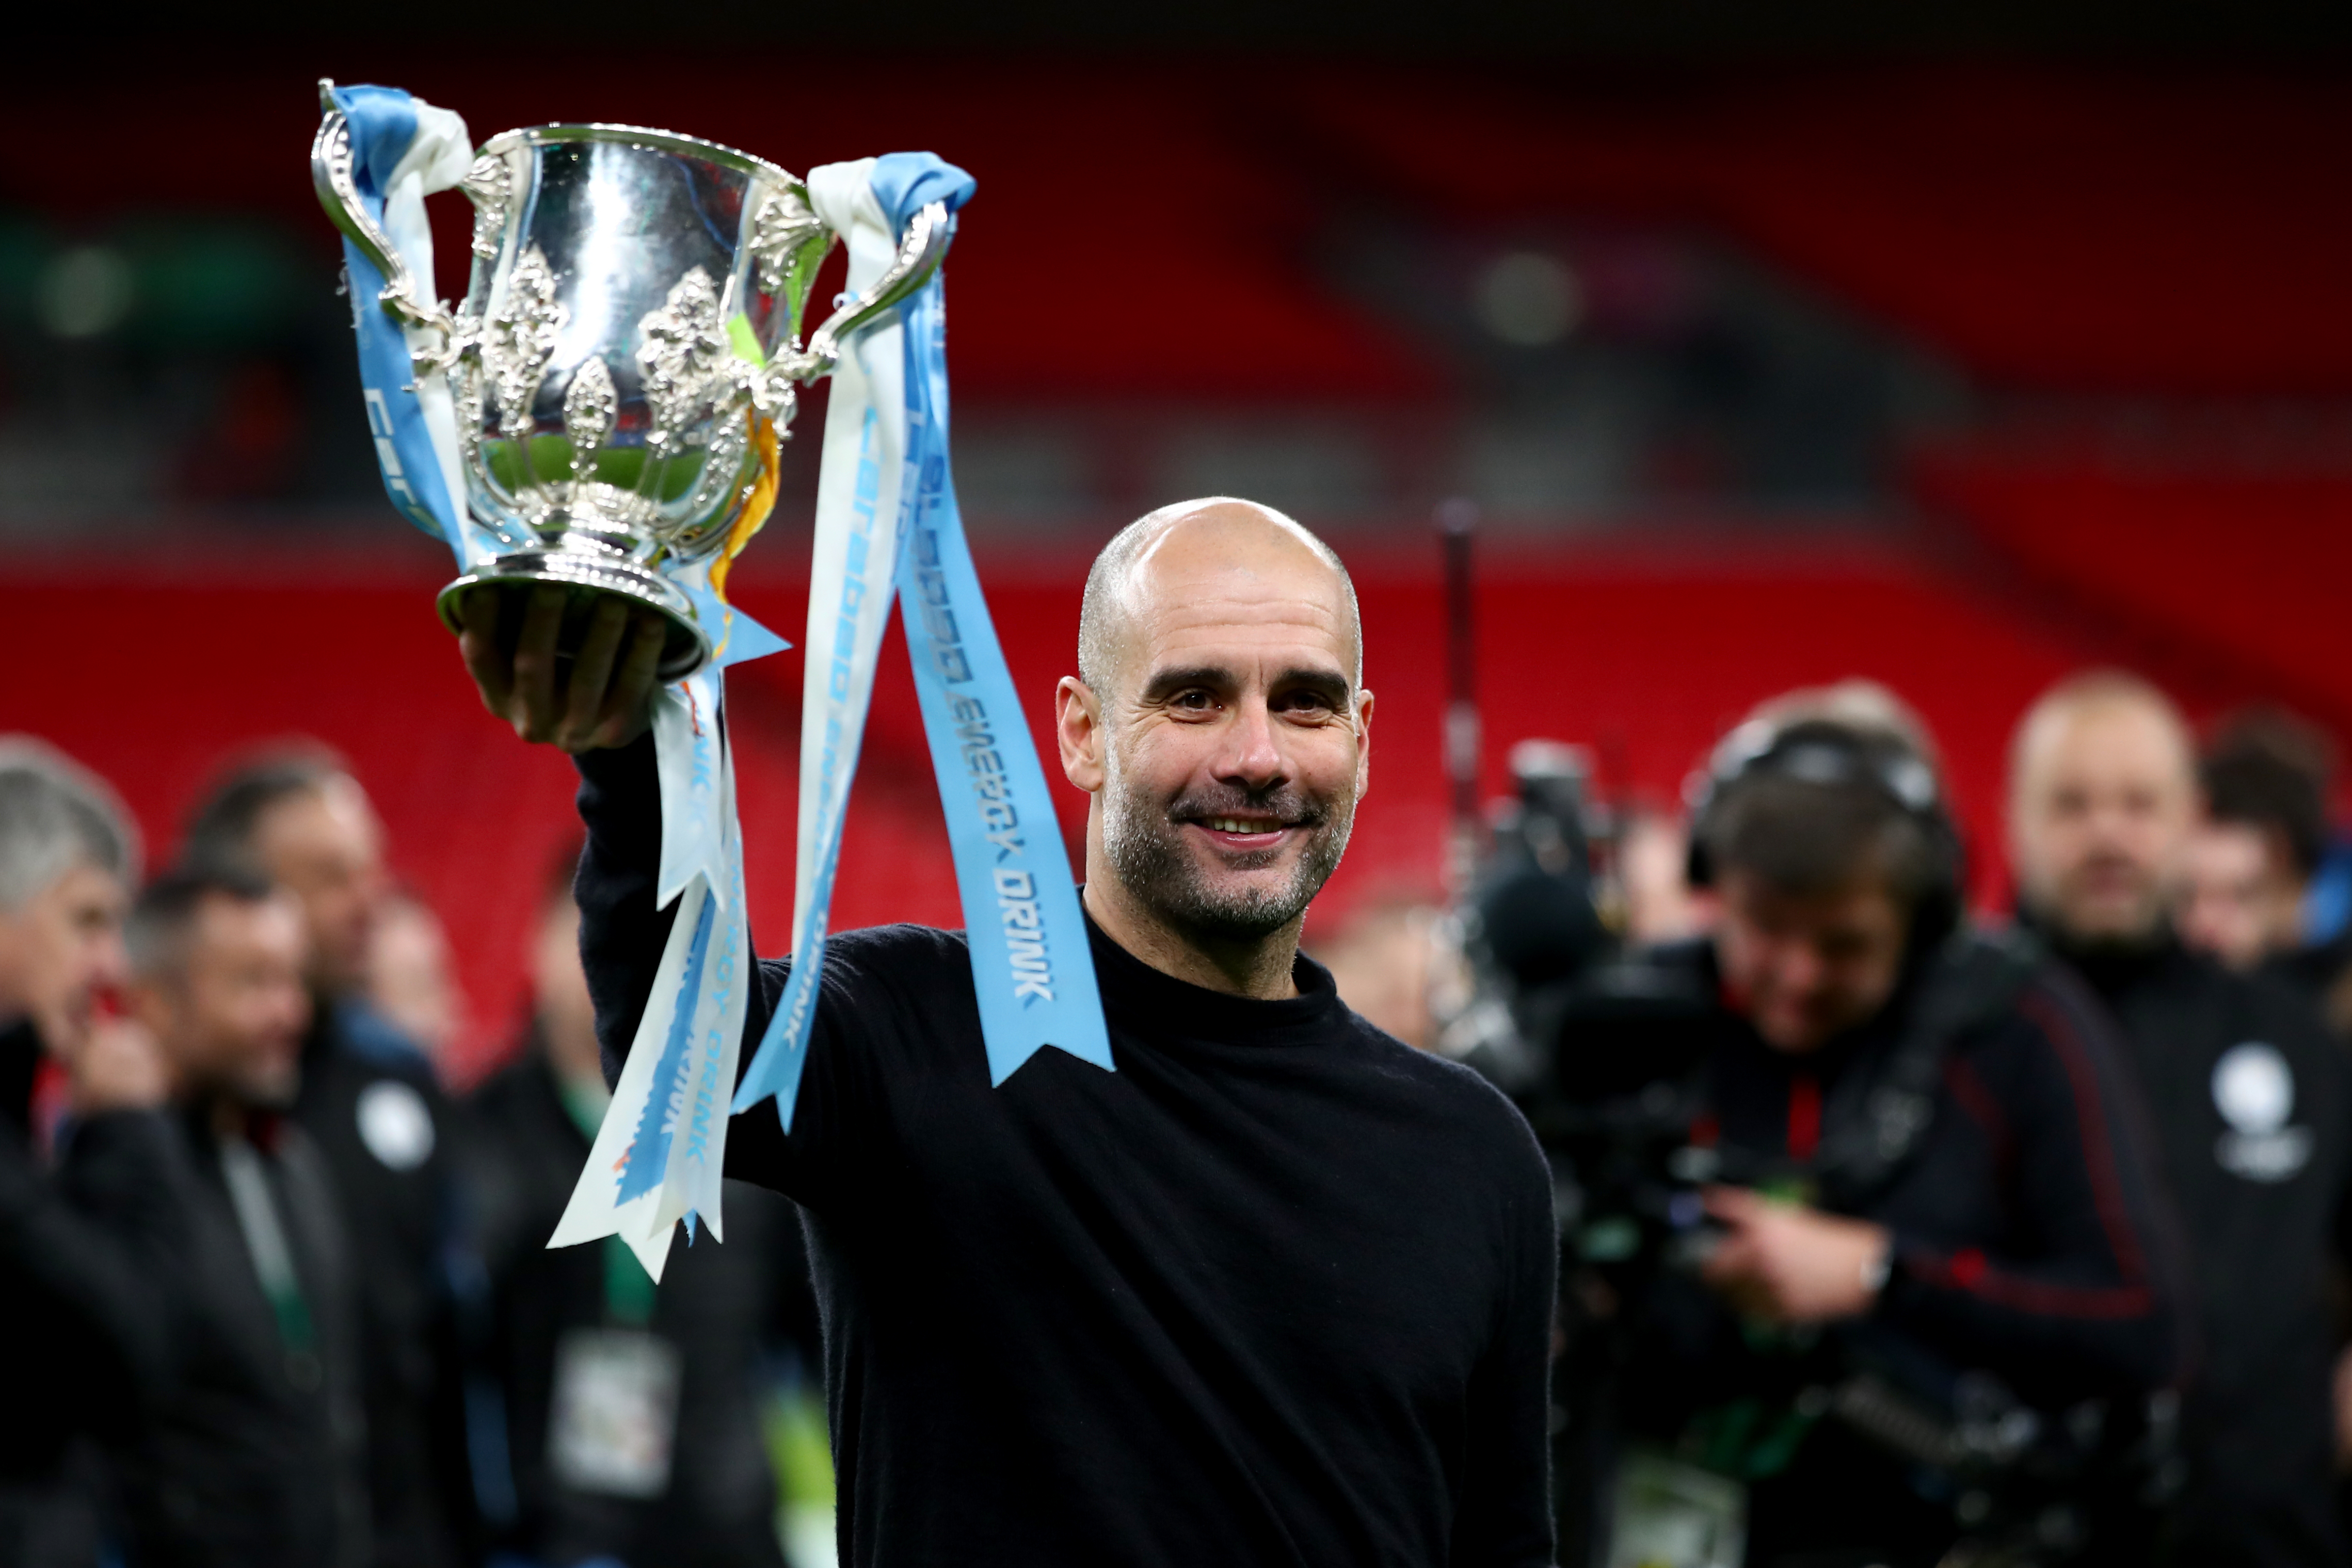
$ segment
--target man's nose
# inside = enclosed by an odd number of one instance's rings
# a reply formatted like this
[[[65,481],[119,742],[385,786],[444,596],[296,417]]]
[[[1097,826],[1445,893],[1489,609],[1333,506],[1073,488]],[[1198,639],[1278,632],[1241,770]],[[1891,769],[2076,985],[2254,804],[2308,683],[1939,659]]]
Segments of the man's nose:
[[[1234,719],[1226,728],[1215,763],[1216,774],[1256,790],[1282,781],[1287,774],[1287,763],[1278,744],[1276,729],[1265,700],[1250,697],[1234,705]]]
[[[92,957],[93,984],[105,988],[117,988],[128,983],[130,968],[126,946],[120,930],[110,930],[98,942]]]
[[[1825,968],[1811,944],[1802,942],[1792,942],[1786,944],[1779,955],[1779,978],[1784,993],[1801,995],[1810,995],[1820,988]]]

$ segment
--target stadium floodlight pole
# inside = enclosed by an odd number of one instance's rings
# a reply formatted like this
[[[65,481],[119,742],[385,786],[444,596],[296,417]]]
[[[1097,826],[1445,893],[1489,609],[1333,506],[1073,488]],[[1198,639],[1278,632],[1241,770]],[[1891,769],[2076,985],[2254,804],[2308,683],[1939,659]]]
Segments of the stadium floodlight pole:
[[[1479,511],[1475,502],[1458,496],[1441,501],[1434,513],[1443,548],[1446,605],[1449,699],[1444,720],[1444,763],[1451,788],[1451,809],[1445,868],[1446,893],[1457,904],[1467,897],[1475,868],[1481,836],[1478,797],[1482,737],[1475,689],[1475,609],[1472,581],[1472,540]]]

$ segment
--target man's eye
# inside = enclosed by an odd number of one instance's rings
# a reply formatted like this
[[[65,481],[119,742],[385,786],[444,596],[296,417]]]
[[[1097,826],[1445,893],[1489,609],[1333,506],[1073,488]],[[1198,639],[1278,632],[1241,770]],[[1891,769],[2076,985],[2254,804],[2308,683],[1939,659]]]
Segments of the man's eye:
[[[1212,706],[1212,700],[1208,693],[1197,689],[1179,693],[1172,700],[1171,706],[1190,710],[1204,710]]]

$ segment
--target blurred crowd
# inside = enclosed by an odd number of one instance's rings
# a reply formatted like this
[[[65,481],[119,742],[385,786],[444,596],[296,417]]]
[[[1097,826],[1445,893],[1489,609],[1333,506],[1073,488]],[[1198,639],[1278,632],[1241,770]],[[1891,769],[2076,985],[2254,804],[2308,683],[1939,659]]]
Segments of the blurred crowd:
[[[1822,1324],[1907,1325],[1973,1377],[1998,1371],[2026,1409],[2096,1409],[2133,1435],[2129,1465],[2066,1472],[2106,1500],[2106,1561],[2324,1564],[2347,1562],[2336,1477],[2352,1457],[2352,1234],[2343,1200],[2352,1178],[2352,921],[2326,737],[2280,711],[2242,713],[2200,737],[2162,693],[2126,674],[2070,680],[2019,722],[2008,799],[2010,910],[1972,921],[1932,738],[1892,693],[1861,683],[1779,699],[1730,735],[1681,812],[1622,810],[1537,788],[1496,820],[1486,873],[1457,905],[1366,909],[1318,949],[1353,1006],[1409,1042],[1470,1060],[1521,1100],[1561,1173],[1563,1251],[1558,1474],[1564,1563],[1751,1563],[1847,1562],[1811,1549],[1822,1496],[1873,1531],[1856,1564],[1912,1527],[1870,1489],[1967,1520],[1971,1469],[1948,1486],[1806,1436],[1833,1464],[1830,1493],[1807,1489],[1798,1438],[1833,1406],[1866,1435],[1882,1385],[1839,1370],[1785,1373],[1792,1426],[1725,1446],[1722,1394],[1769,1411],[1757,1367],[1817,1367]],[[572,853],[551,863],[526,952],[534,1004],[495,1072],[457,1094],[436,1066],[460,1011],[438,922],[387,878],[384,835],[360,779],[323,750],[255,756],[215,782],[155,871],[110,787],[41,742],[0,739],[0,1310],[13,1352],[0,1367],[0,1563],[767,1566],[831,1563],[831,1477],[815,1318],[797,1214],[775,1194],[733,1185],[724,1247],[678,1241],[657,1286],[621,1243],[548,1250],[610,1098],[579,952]],[[1707,1250],[1637,1278],[1602,1230],[1613,1175],[1583,1165],[1614,1073],[1672,1037],[1695,1039],[1706,1096],[1673,1121],[1672,1183],[1705,1206]],[[1866,1182],[1835,1156],[1850,1078],[1883,1052],[1878,1106],[1959,942],[1979,943],[1927,1100]],[[1700,1325],[1669,1357],[1681,1384],[1643,1383],[1687,1284],[1741,1314],[1735,1368]],[[1730,1544],[1643,1545],[1640,1510],[1670,1493],[1682,1520],[1738,1518]],[[1753,1490],[1736,1509],[1639,1456],[1697,1451]],[[1593,976],[1650,963],[1636,1030]],[[1662,976],[1695,978],[1703,1034],[1656,1009]],[[2069,1561],[2042,1507],[2039,1551],[1980,1561]],[[1938,1252],[1909,1239],[1976,1226],[1987,1240]],[[1977,1142],[1916,1137],[1964,1110]],[[1875,876],[1895,901],[1883,941],[1870,923]],[[2076,1077],[2035,1080],[2046,1051]],[[1632,1086],[1698,1081],[1662,1067]],[[2085,1237],[2055,1218],[2079,1199]]]
[[[2126,672],[2088,672],[2048,691],[2016,724],[2004,808],[2003,875],[1985,877],[1948,802],[1935,739],[1894,692],[1863,680],[1777,697],[1727,733],[1673,812],[1598,799],[1578,748],[1529,742],[1512,759],[1519,793],[1490,812],[1485,859],[1452,908],[1399,905],[1361,911],[1318,950],[1353,1005],[1396,1035],[1474,1065],[1521,1105],[1554,1163],[1563,1244],[1555,1445],[1561,1563],[1623,1568],[2102,1562],[2317,1565],[2348,1562],[2342,1478],[2352,1464],[2352,942],[2328,739],[2283,710],[2242,711],[2199,733],[2164,692]],[[2006,885],[2004,907],[1969,912],[1968,889]]]
[[[696,1564],[802,1568],[832,1562],[831,1489],[814,1308],[797,1216],[785,1199],[730,1183],[724,1247],[679,1241],[657,1288],[623,1244],[547,1250],[609,1098],[578,948],[571,854],[550,867],[534,929],[515,934],[530,963],[534,1003],[500,1068],[457,1097],[435,1068],[457,1007],[438,922],[388,880],[383,830],[362,784],[331,754],[296,750],[253,758],[215,783],[163,868],[144,877],[138,833],[108,784],[35,739],[0,739],[0,1315],[11,1353],[0,1366],[0,1564],[301,1565]]]

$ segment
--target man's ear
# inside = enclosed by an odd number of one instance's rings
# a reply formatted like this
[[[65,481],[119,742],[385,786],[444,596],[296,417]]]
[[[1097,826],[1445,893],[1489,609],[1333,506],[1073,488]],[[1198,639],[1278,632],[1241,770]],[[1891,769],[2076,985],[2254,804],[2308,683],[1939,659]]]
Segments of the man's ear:
[[[1099,792],[1105,778],[1103,749],[1106,742],[1099,701],[1092,689],[1077,678],[1066,676],[1059,681],[1055,694],[1057,742],[1066,777],[1075,786],[1090,795]]]
[[[1356,798],[1360,803],[1369,790],[1369,766],[1370,744],[1370,728],[1375,697],[1370,690],[1360,689],[1354,698],[1359,753],[1356,773]]]

